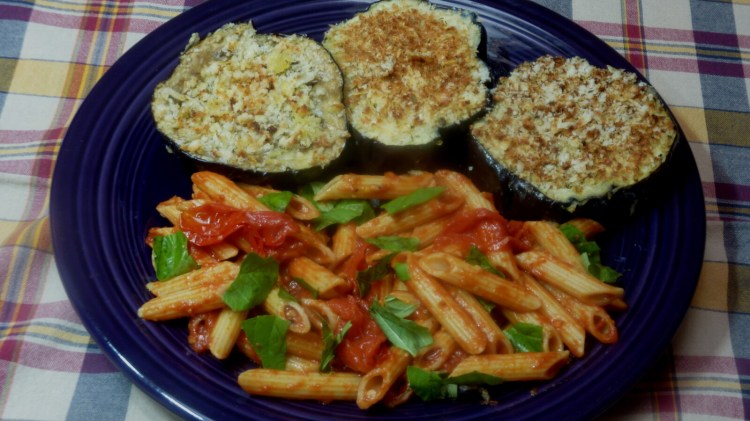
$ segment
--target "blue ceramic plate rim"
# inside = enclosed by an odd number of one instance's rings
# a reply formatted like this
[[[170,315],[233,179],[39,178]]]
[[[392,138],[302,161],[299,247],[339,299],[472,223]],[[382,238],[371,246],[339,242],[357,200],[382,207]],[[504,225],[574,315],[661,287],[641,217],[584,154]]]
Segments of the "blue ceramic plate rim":
[[[233,380],[246,365],[239,360],[222,363],[193,353],[185,343],[184,323],[151,324],[138,320],[134,310],[149,297],[143,285],[153,277],[143,239],[149,227],[161,224],[152,207],[172,194],[188,194],[187,170],[175,157],[166,154],[149,119],[148,100],[153,85],[167,76],[192,31],[204,35],[227,22],[251,19],[262,32],[303,32],[318,40],[328,23],[335,23],[367,7],[367,2],[348,1],[280,2],[213,0],[191,9],[153,31],[121,57],[102,78],[82,104],[65,137],[53,177],[50,210],[53,244],[59,272],[71,303],[103,352],[141,389],[183,418],[323,419],[405,419],[428,416],[456,419],[475,419],[494,414],[513,419],[590,418],[602,412],[626,392],[666,347],[686,312],[696,286],[705,247],[705,217],[703,197],[697,169],[684,139],[686,178],[662,204],[611,234],[603,246],[608,263],[625,272],[624,283],[630,309],[616,318],[623,338],[614,346],[590,345],[586,357],[573,363],[555,380],[538,384],[492,390],[500,400],[492,405],[481,405],[474,399],[428,403],[413,402],[392,411],[360,411],[351,403],[322,404],[246,396]],[[626,60],[596,37],[567,19],[536,4],[515,0],[476,1],[436,1],[437,4],[475,11],[488,27],[490,55],[496,68],[511,66],[544,53],[583,56],[598,66],[606,64],[635,71]]]

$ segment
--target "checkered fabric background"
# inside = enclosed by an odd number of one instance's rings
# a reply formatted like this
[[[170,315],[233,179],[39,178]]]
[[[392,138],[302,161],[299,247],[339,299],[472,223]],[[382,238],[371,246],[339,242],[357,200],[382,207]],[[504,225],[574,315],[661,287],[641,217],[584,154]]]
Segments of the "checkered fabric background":
[[[55,264],[48,219],[49,189],[57,154],[73,114],[94,84],[129,47],[168,19],[197,4],[201,0],[129,0],[125,1],[43,0],[0,0],[0,280],[0,419],[103,419],[122,420],[165,419],[174,417],[128,382],[106,359],[81,324],[67,300]],[[750,413],[750,201],[750,0],[535,0],[586,27],[621,53],[652,82],[668,103],[686,133],[699,167],[706,203],[708,238],[699,286],[686,317],[670,347],[656,365],[606,416],[639,419],[747,419]]]

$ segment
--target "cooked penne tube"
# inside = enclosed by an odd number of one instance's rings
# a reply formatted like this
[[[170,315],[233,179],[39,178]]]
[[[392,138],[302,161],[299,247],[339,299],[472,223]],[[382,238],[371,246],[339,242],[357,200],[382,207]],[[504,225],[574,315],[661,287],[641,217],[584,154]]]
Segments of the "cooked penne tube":
[[[585,349],[586,332],[580,323],[568,313],[566,309],[554,298],[549,291],[531,276],[523,272],[519,281],[525,288],[535,295],[542,301],[542,305],[539,311],[550,321],[552,326],[558,333],[573,355],[577,357],[583,356]]]
[[[512,280],[516,280],[521,276],[520,271],[516,263],[515,257],[509,250],[498,250],[496,251],[492,251],[487,254],[487,257],[493,267],[499,270]]]
[[[586,304],[567,294],[549,285],[544,285],[562,305],[584,328],[589,333],[602,343],[615,343],[618,339],[618,331],[614,321],[602,307]]]
[[[458,209],[463,204],[463,199],[459,197],[443,194],[435,199],[430,200],[424,203],[394,214],[384,213],[358,226],[356,229],[357,234],[363,238],[370,238],[396,234],[411,230],[418,226],[437,219]]]
[[[571,266],[557,259],[548,253],[540,251],[529,251],[517,255],[516,258],[520,266],[531,273],[540,280],[568,293],[586,303],[596,305],[603,305],[623,297],[624,293],[623,289],[609,285],[585,273],[580,272]]]
[[[311,327],[311,322],[304,308],[298,302],[286,300],[279,295],[280,290],[279,287],[274,287],[269,293],[262,305],[264,310],[269,314],[271,314],[290,322],[289,331],[297,333],[306,333],[310,331]]]
[[[241,324],[247,317],[248,311],[234,311],[229,308],[224,308],[219,314],[209,334],[209,350],[213,356],[219,359],[224,359],[228,357],[236,342],[241,330]]]
[[[367,409],[381,400],[398,378],[402,376],[412,359],[411,355],[405,351],[395,347],[390,347],[383,358],[379,360],[378,365],[363,376],[358,388],[356,400],[357,406],[362,409]]]
[[[528,352],[509,354],[494,354],[470,356],[461,361],[450,374],[448,378],[455,377],[465,374],[476,372],[487,374],[498,377],[506,381],[517,381],[548,380],[554,377],[562,367],[568,363],[569,351],[560,351],[558,352]]]
[[[362,377],[352,373],[310,373],[258,368],[244,371],[238,376],[238,383],[245,391],[253,395],[280,397],[290,399],[307,399],[323,401],[346,400],[355,400],[357,396],[357,391]]]
[[[334,262],[340,262],[352,255],[355,251],[357,247],[358,241],[355,229],[356,229],[356,225],[353,223],[340,224],[332,237],[331,245],[331,249],[335,258]]]
[[[320,360],[323,352],[324,346],[322,339],[319,333],[315,332],[310,332],[302,334],[291,332],[287,332],[286,339],[287,355],[291,355],[311,360]]]
[[[383,175],[371,175],[345,174],[336,176],[318,191],[314,197],[316,201],[343,199],[391,199],[411,193],[420,188],[427,187],[433,184],[433,174],[424,172],[412,175],[397,175],[390,173]]]
[[[419,248],[422,249],[432,244],[437,237],[448,225],[451,220],[450,214],[448,215],[425,223],[414,228],[408,236],[419,240]]]
[[[409,290],[415,294],[432,315],[454,338],[461,348],[470,354],[480,354],[485,350],[487,343],[485,335],[478,327],[473,324],[473,320],[466,310],[460,306],[440,282],[424,271],[418,266],[417,259],[412,253],[406,257],[410,279],[406,284]]]
[[[444,187],[449,191],[458,196],[463,197],[467,207],[470,209],[476,209],[481,208],[486,209],[495,210],[495,207],[491,199],[490,199],[479,191],[469,178],[462,174],[454,171],[446,170],[439,170],[435,172],[435,180],[437,185]]]
[[[138,310],[137,315],[145,320],[158,321],[168,320],[186,317],[218,309],[223,308],[225,304],[222,299],[222,295],[225,289],[231,284],[232,280],[229,280],[222,284],[209,284],[177,291],[166,295],[160,295],[144,303]]]
[[[502,313],[511,324],[524,323],[541,326],[542,328],[542,350],[546,352],[553,351],[562,351],[565,347],[561,337],[552,325],[550,321],[538,311],[532,312],[517,312],[503,308]]]
[[[191,178],[193,182],[200,190],[204,192],[214,201],[239,209],[245,209],[253,211],[266,211],[270,210],[267,206],[239,187],[233,181],[226,177],[213,172],[205,171],[193,173]]]
[[[470,293],[462,289],[452,286],[448,286],[447,288],[456,301],[470,314],[476,324],[485,335],[487,339],[487,347],[484,353],[510,353],[514,352],[512,345],[487,309]]]
[[[317,291],[319,297],[326,299],[335,297],[340,295],[336,289],[346,287],[346,281],[323,266],[306,257],[298,257],[291,260],[287,267],[289,275],[295,278],[303,279],[313,290]]]
[[[320,212],[315,205],[305,198],[297,194],[293,194],[289,202],[285,211],[287,213],[294,218],[299,220],[308,221],[312,220],[320,216]],[[278,193],[279,191],[271,188],[243,183],[236,183],[239,187],[257,199],[259,199],[268,194],[274,193]]]
[[[435,252],[419,258],[418,263],[420,268],[431,275],[447,283],[464,289],[474,294],[504,307],[519,311],[529,311],[538,309],[541,304],[538,298],[517,285],[468,262],[450,254],[441,252]]]
[[[580,254],[559,228],[557,225],[547,221],[526,221],[525,225],[538,245],[547,252],[561,261],[565,262],[577,270],[584,272],[586,271],[581,261]]]
[[[605,231],[604,226],[598,222],[591,219],[585,218],[576,218],[566,222],[569,224],[575,226],[578,230],[582,232],[584,236],[588,239],[590,239],[601,233]]]
[[[318,372],[320,363],[319,361],[307,359],[299,357],[292,355],[288,355],[286,358],[285,370],[290,371],[300,372],[307,373],[314,373]]]
[[[414,360],[414,365],[426,370],[437,371],[450,357],[458,348],[458,345],[449,332],[443,329],[436,331],[433,337],[433,343],[430,345],[420,350]]]

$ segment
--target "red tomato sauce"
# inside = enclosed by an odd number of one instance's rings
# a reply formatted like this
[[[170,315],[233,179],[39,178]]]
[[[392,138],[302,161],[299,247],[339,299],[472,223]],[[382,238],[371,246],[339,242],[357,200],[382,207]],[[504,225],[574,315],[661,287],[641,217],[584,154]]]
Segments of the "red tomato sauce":
[[[340,362],[351,370],[361,373],[366,373],[375,367],[382,352],[387,349],[386,338],[377,324],[371,317],[366,302],[351,295],[346,297],[328,300],[329,307],[342,319],[337,330],[347,322],[351,321],[351,327],[336,350],[336,355]]]

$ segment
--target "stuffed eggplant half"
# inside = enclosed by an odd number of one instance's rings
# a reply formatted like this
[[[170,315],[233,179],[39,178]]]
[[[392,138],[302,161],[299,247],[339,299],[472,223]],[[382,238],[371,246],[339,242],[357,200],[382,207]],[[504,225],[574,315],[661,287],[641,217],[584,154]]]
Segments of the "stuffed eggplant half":
[[[355,140],[360,170],[377,172],[425,169],[441,165],[440,157],[455,139],[465,140],[465,136],[453,136],[456,132],[465,134],[471,121],[484,111],[488,103],[490,75],[488,68],[481,58],[487,34],[474,15],[464,11],[440,8],[421,0],[382,0],[348,20],[331,27],[325,34],[323,44],[331,53],[344,75],[344,91],[348,120]]]
[[[628,217],[637,211],[640,202],[657,193],[657,182],[667,166],[678,139],[678,131],[670,114],[654,90],[632,73],[612,68],[597,68],[581,58],[568,58],[545,56],[534,61],[521,64],[506,77],[500,79],[493,93],[493,108],[471,127],[474,179],[485,188],[494,193],[497,204],[504,214],[513,219],[551,218],[559,220],[577,216],[587,216],[606,221]]]
[[[158,130],[165,136],[171,149],[180,152],[203,166],[221,170],[232,175],[258,182],[283,183],[299,182],[318,176],[341,159],[349,136],[343,99],[343,81],[341,73],[331,56],[320,44],[309,38],[297,35],[286,36],[257,33],[251,23],[225,25],[201,40],[195,33],[181,55],[178,65],[169,78],[158,85],[153,95],[152,112]]]

